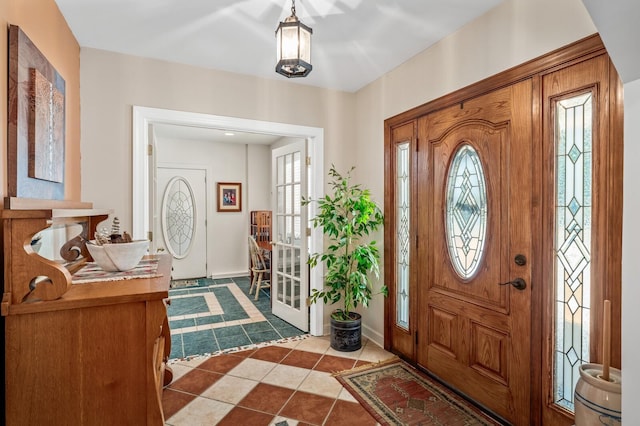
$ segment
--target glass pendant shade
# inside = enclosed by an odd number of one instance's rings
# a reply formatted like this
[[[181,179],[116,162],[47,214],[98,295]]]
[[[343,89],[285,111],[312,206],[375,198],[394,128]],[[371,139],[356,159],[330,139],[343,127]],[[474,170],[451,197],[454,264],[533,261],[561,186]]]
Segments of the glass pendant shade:
[[[312,29],[301,23],[295,15],[295,10],[292,8],[292,15],[280,23],[276,31],[277,53],[277,59],[276,72],[290,78],[293,77],[303,77],[309,74],[312,69],[311,60],[311,39]]]

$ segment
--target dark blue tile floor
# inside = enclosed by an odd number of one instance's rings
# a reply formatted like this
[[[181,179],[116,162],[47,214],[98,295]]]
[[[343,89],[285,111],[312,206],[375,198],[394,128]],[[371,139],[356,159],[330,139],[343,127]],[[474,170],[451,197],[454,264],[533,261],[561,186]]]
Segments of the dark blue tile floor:
[[[192,356],[210,354],[228,349],[282,339],[306,334],[300,330],[272,314],[269,289],[262,289],[258,302],[248,295],[250,283],[249,277],[236,277],[225,279],[199,279],[188,286],[169,290],[170,303],[168,307],[169,322],[172,333],[172,346],[170,358],[187,358]],[[235,284],[246,297],[236,297],[232,291]],[[217,306],[213,313],[207,300],[217,300]],[[251,313],[249,302],[261,312],[261,316]]]

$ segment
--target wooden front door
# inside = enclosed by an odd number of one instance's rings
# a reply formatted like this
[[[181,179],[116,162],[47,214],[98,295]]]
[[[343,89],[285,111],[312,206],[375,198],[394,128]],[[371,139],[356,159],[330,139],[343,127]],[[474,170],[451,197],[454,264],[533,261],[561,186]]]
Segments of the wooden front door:
[[[417,263],[422,267],[417,282],[419,316],[417,326],[417,363],[450,385],[513,424],[530,424],[530,383],[532,220],[532,85],[530,79],[424,116],[418,120],[418,215]]]

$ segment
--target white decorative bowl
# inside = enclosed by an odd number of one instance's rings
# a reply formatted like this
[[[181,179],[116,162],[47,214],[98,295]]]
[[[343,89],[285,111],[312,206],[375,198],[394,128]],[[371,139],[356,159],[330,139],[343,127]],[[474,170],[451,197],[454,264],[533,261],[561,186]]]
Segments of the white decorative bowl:
[[[128,243],[120,243],[97,245],[94,240],[90,240],[86,245],[89,252],[97,264],[104,270],[108,272],[125,271],[132,269],[138,264],[147,251],[149,242],[148,240],[138,240]]]

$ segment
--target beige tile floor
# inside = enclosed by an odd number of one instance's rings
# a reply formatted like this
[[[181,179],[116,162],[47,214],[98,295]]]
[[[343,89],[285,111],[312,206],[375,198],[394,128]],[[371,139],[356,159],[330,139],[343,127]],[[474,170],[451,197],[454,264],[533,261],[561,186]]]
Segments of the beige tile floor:
[[[198,357],[188,360],[175,360],[171,364],[174,374],[173,382],[165,388],[163,399],[166,421],[166,425],[176,426],[219,425],[272,425],[283,426],[306,425],[339,425],[343,424],[372,425],[378,424],[331,373],[374,362],[386,360],[394,356],[372,341],[363,338],[363,346],[359,351],[345,353],[331,349],[328,337],[303,336],[299,338],[292,338],[285,342],[207,357]]]

